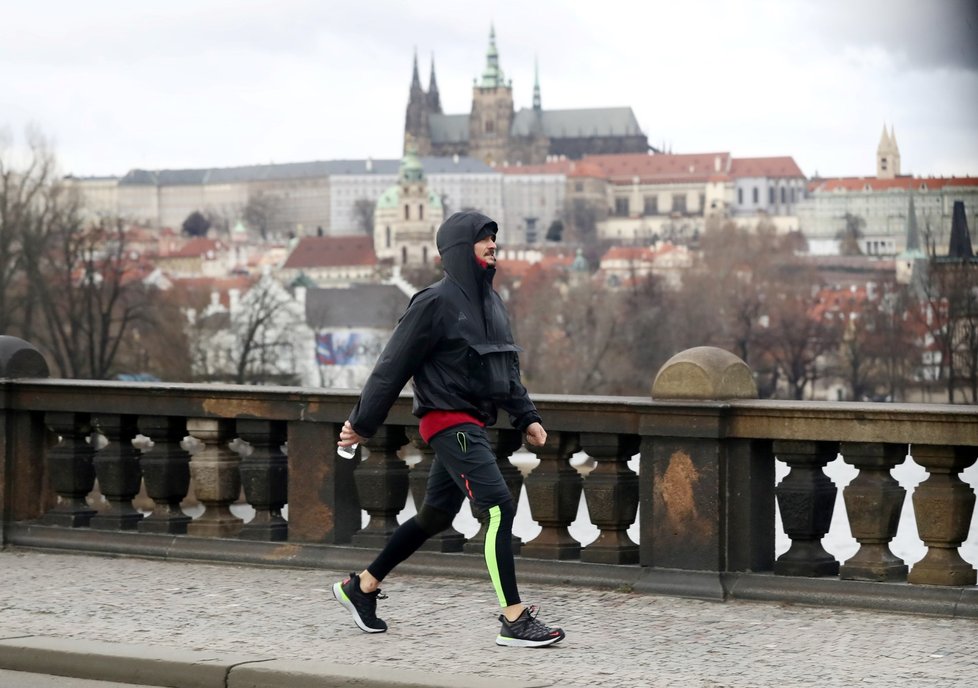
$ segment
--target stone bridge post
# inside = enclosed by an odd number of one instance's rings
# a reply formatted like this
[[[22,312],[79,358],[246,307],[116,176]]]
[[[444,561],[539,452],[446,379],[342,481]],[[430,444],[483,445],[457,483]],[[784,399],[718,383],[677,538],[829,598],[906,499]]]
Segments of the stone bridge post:
[[[42,413],[11,409],[5,380],[21,378],[47,378],[49,374],[48,366],[43,356],[33,345],[17,337],[0,335],[0,519],[0,548],[5,544],[6,524],[16,521],[36,519],[54,505],[56,499],[45,478],[44,450],[46,445],[47,433]]]
[[[769,570],[774,562],[774,465],[770,441],[736,440],[725,437],[730,410],[724,400],[757,398],[757,388],[748,365],[731,353],[714,347],[698,347],[676,354],[661,368],[652,385],[652,400],[670,400],[672,410],[655,417],[649,432],[643,433],[640,470],[641,529],[640,562],[644,568],[642,587],[672,594],[722,600],[726,595],[724,573]]]

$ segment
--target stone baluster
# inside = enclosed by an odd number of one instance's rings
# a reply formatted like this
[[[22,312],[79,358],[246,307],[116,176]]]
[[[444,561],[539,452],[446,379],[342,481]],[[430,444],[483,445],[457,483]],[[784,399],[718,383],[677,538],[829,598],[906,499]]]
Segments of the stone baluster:
[[[238,436],[250,444],[253,451],[242,459],[240,466],[241,480],[247,500],[255,510],[255,517],[242,527],[239,537],[250,540],[277,541],[287,540],[288,534],[288,524],[281,514],[281,510],[288,500],[288,459],[281,448],[286,440],[287,428],[284,422],[278,421],[251,419],[239,419],[236,424]]]
[[[774,572],[779,575],[816,577],[838,575],[840,563],[824,549],[821,541],[830,528],[838,487],[823,473],[823,468],[839,454],[839,442],[776,440],[773,444],[774,455],[790,467],[790,471],[776,487],[775,492],[784,530],[791,540],[791,547],[775,561]]]
[[[421,455],[421,460],[410,468],[409,477],[410,492],[414,500],[416,509],[420,510],[425,498],[427,480],[435,455],[434,450],[424,441],[416,427],[406,428],[407,435],[411,442],[419,451]],[[444,531],[431,537],[421,548],[422,550],[442,552],[461,552],[465,539],[463,535],[451,526]]]
[[[137,422],[138,431],[153,441],[153,447],[141,452],[140,461],[147,494],[154,502],[153,512],[137,524],[140,532],[172,534],[185,534],[191,518],[181,510],[180,503],[188,493],[190,478],[190,454],[179,445],[187,433],[186,419],[182,417],[154,416],[140,416]]]
[[[602,433],[583,433],[581,437],[581,446],[590,457],[597,461],[597,465],[584,479],[583,489],[591,522],[601,530],[598,538],[582,550],[581,561],[610,564],[636,564],[639,560],[639,547],[628,535],[627,530],[636,518],[639,499],[639,483],[637,474],[628,467],[627,462],[639,450],[640,438],[636,435],[626,435]]]
[[[860,544],[859,550],[840,567],[840,578],[858,580],[883,581],[906,581],[908,568],[903,560],[893,554],[888,544],[896,535],[900,515],[906,492],[891,475],[891,469],[905,460],[907,449],[906,444],[844,442],[841,449],[844,461],[859,469],[859,474],[843,491],[844,498],[852,535]]]
[[[398,525],[396,516],[404,507],[409,491],[408,467],[398,455],[399,449],[408,442],[403,426],[385,425],[380,427],[374,436],[364,441],[363,445],[370,450],[370,457],[358,465],[353,473],[361,507],[368,512],[369,518],[367,526],[353,535],[352,542],[356,546],[376,548],[382,547]]]
[[[204,508],[204,512],[187,526],[188,535],[207,537],[235,537],[240,530],[243,521],[231,513],[230,506],[239,497],[241,489],[239,467],[240,457],[227,446],[234,434],[234,420],[192,418],[187,420],[187,428],[190,435],[204,444],[203,448],[193,454],[190,465],[196,497]]]
[[[58,503],[40,519],[41,524],[71,527],[87,527],[96,512],[86,503],[86,497],[94,489],[95,473],[93,459],[96,449],[85,439],[91,432],[89,415],[66,412],[47,412],[45,416],[45,424],[61,437],[60,443],[50,449],[47,455],[47,462],[51,486],[58,496]]]
[[[560,560],[580,558],[581,544],[569,534],[568,527],[577,516],[583,485],[583,479],[579,472],[569,464],[569,459],[579,448],[577,433],[554,432],[549,434],[545,445],[541,447],[529,445],[528,449],[539,457],[541,463],[526,477],[525,484],[532,517],[543,528],[537,537],[522,546],[521,552],[522,556]]]
[[[510,429],[488,429],[488,435],[496,456],[497,464],[513,500],[514,507],[518,509],[519,498],[523,483],[523,477],[519,469],[511,463],[510,458],[514,452],[522,446],[522,435],[518,431]],[[470,502],[469,506],[473,515],[480,521],[480,531],[466,542],[463,549],[467,553],[483,554],[485,547],[485,538],[488,527],[488,513],[478,511]],[[522,540],[514,534],[511,541],[514,554],[519,554],[522,546]]]
[[[98,431],[109,441],[95,456],[94,461],[96,474],[101,492],[108,502],[108,508],[92,517],[89,527],[102,530],[135,530],[144,516],[133,507],[133,499],[139,493],[142,477],[138,452],[132,443],[137,433],[136,416],[110,414],[98,416],[97,423]]]
[[[976,500],[974,490],[957,476],[960,472],[975,463],[978,453],[978,448],[964,446],[918,445],[911,446],[912,459],[928,471],[929,477],[917,486],[912,497],[918,534],[929,549],[924,557],[913,566],[908,576],[908,583],[953,586],[972,586],[976,584],[976,569],[962,558],[958,548],[967,539]]]

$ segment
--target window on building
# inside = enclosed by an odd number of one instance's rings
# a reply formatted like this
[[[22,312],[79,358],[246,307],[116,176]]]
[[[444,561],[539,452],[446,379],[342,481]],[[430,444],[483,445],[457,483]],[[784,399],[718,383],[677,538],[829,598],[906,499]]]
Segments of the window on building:
[[[658,195],[644,196],[644,216],[658,215]]]
[[[781,187],[780,192],[780,196],[781,204],[786,204],[787,200],[787,190],[785,187]]]
[[[423,221],[424,217],[424,206],[423,204],[419,204],[419,212],[418,219]]]
[[[582,193],[584,190],[584,186],[583,182],[575,182],[574,189],[576,193]]]
[[[701,214],[705,214],[706,204],[706,196],[702,192],[699,196],[699,211]]]
[[[385,238],[386,248],[391,248],[391,228],[388,224],[385,229]]]
[[[685,213],[687,209],[686,196],[685,194],[672,194],[672,212],[679,213]]]
[[[621,217],[627,217],[629,214],[629,203],[627,198],[615,198],[615,215]]]
[[[494,121],[490,119],[485,121],[485,133],[490,134],[494,133]]]
[[[426,246],[422,247],[422,260],[423,264],[427,264],[428,262],[428,248],[429,247]]]
[[[753,188],[752,196],[752,200],[755,205],[759,203],[759,190],[758,186]]]
[[[408,253],[407,248],[405,245],[401,250],[401,263],[403,264],[407,264],[408,257]]]
[[[796,201],[796,189],[792,187],[790,194],[791,203],[794,204]]]
[[[768,197],[769,195],[768,204],[770,205],[774,205],[775,201],[775,191],[774,187],[769,187],[769,192]]]
[[[404,219],[406,220],[410,219],[409,206],[410,205],[406,204],[404,206]]]
[[[737,191],[738,205],[743,205],[744,201],[743,196],[743,189],[739,187]]]

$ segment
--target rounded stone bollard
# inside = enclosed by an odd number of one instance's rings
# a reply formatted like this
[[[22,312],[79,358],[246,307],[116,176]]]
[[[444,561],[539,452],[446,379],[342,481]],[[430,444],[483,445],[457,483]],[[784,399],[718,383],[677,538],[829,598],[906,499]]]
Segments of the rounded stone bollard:
[[[664,364],[653,381],[651,395],[653,399],[675,399],[712,400],[757,398],[758,392],[751,370],[745,362],[732,353],[716,347],[702,346],[685,350],[675,355]]]
[[[46,361],[39,351],[30,343],[17,337],[6,335],[0,335],[0,379],[25,378],[49,378],[49,369]]]

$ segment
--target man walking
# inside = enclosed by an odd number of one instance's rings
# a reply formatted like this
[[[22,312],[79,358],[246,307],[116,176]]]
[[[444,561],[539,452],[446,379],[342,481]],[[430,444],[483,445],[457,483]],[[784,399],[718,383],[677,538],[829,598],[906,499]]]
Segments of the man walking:
[[[364,387],[359,400],[340,432],[339,447],[349,447],[374,434],[405,384],[413,377],[414,396],[413,413],[420,418],[419,432],[436,453],[429,475],[424,502],[417,515],[400,525],[375,560],[363,571],[333,585],[333,595],[351,614],[359,629],[372,633],[386,632],[387,624],[375,615],[380,582],[429,538],[450,526],[466,497],[489,518],[484,551],[486,564],[501,610],[497,645],[538,648],[564,639],[562,629],[548,627],[536,618],[536,608],[522,605],[517,587],[511,539],[516,507],[499,470],[485,428],[496,421],[498,408],[508,413],[512,425],[526,435],[527,442],[541,447],[548,437],[536,409],[521,382],[518,357],[505,306],[491,285],[495,273],[497,224],[478,212],[458,212],[449,217],[437,231],[436,241],[445,274],[444,278],[413,296]]]

